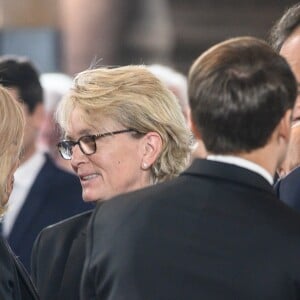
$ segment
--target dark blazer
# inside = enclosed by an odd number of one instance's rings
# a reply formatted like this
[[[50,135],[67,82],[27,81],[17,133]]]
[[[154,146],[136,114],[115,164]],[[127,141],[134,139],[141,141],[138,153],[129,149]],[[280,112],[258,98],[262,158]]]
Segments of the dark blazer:
[[[39,232],[45,227],[55,223],[64,219],[92,208],[91,204],[85,203],[82,199],[82,192],[79,180],[76,176],[65,171],[57,167],[50,158],[46,155],[46,161],[31,188],[9,236],[8,241],[14,252],[20,259],[30,273],[30,265],[32,246]]]
[[[79,289],[85,255],[85,249],[86,227],[92,212],[90,211],[75,216],[46,228],[42,230],[35,242],[32,253],[32,277],[40,295],[41,299],[46,300],[60,300],[70,299],[74,300],[79,299]]]
[[[244,168],[229,164],[197,159],[187,171],[174,180],[112,199],[95,210],[87,234],[87,251],[81,290],[81,299],[122,300],[166,300],[233,299],[254,300],[270,299],[275,300],[300,299],[300,215],[277,199],[271,185],[261,176]]]
[[[35,288],[32,283],[30,278],[27,273],[25,269],[15,256],[9,247],[4,239],[0,235],[0,300],[35,300],[39,299]]]
[[[300,212],[300,167],[297,167],[282,179],[278,181],[275,185],[275,190],[278,198],[288,205],[289,206],[295,209],[299,212]]]

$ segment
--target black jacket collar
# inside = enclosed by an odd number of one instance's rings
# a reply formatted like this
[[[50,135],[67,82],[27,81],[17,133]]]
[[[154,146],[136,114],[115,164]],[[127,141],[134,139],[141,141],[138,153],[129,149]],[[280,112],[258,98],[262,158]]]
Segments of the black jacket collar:
[[[265,178],[258,174],[245,168],[241,167],[231,164],[220,162],[203,159],[195,159],[192,164],[182,175],[201,176],[207,176],[223,180],[234,181],[238,184],[246,185],[264,190],[270,192],[274,194],[273,188]]]

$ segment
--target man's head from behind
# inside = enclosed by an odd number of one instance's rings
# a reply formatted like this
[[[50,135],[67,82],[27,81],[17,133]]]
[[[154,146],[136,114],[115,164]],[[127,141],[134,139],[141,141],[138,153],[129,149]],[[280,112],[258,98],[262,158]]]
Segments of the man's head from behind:
[[[39,79],[39,75],[32,63],[24,57],[14,56],[0,56],[0,84],[8,89],[12,96],[22,103],[26,119],[26,123],[24,141],[24,160],[28,159],[34,152],[37,135],[43,116],[43,91]]]
[[[293,74],[285,60],[276,53],[264,42],[258,39],[249,37],[242,37],[229,40],[216,45],[200,56],[191,67],[189,75],[189,97],[193,121],[196,131],[200,134],[209,153],[220,154],[232,154],[247,153],[265,146],[268,142],[274,131],[288,110],[293,108],[297,92],[297,85]]]

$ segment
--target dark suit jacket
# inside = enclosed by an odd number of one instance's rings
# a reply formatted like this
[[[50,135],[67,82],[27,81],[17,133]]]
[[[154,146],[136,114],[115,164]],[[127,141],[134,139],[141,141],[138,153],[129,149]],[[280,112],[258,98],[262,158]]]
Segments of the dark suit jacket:
[[[8,238],[9,243],[14,252],[20,259],[26,268],[30,271],[30,265],[32,246],[39,232],[45,227],[55,223],[64,219],[92,208],[92,204],[83,203],[81,186],[78,178],[74,175],[62,170],[55,165],[47,155],[46,161],[30,190],[27,197]]]
[[[39,292],[41,299],[46,300],[63,300],[70,299],[74,300],[79,299],[79,289],[85,255],[85,251],[86,227],[92,212],[90,211],[75,216],[48,227],[42,230],[35,242],[32,253],[32,278]]]
[[[300,299],[300,215],[288,207],[276,198],[272,186],[261,176],[244,168],[224,163],[202,160],[196,160],[188,170],[174,180],[112,199],[96,209],[92,217],[87,236],[87,251],[81,290],[81,299],[122,300],[162,300],[237,299],[250,300],[270,299],[275,300]]]
[[[0,300],[35,300],[39,299],[36,290],[31,281],[25,269],[12,252],[9,247],[0,235]]]
[[[300,212],[300,167],[298,167],[293,170],[286,176],[275,184],[275,190],[278,198],[288,205],[289,206],[295,209]]]

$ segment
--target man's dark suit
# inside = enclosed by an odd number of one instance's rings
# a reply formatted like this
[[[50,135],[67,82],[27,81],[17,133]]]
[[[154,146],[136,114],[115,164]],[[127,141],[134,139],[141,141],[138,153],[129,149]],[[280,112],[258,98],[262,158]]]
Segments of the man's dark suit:
[[[270,184],[261,176],[244,168],[224,163],[202,160],[196,160],[188,170],[174,180],[107,201],[93,213],[87,235],[87,251],[81,290],[81,299],[122,300],[150,300],[249,299],[253,300],[266,299],[300,299],[300,216],[277,199]]]
[[[300,212],[300,167],[298,167],[293,170],[286,176],[282,179],[277,182],[275,186],[276,193],[278,198],[291,207],[295,209],[299,212]]]
[[[29,276],[24,268],[12,252],[9,247],[0,235],[0,300],[35,300],[39,299],[36,290],[31,281]]]
[[[18,256],[26,268],[30,270],[31,253],[33,244],[39,232],[45,227],[55,223],[64,219],[92,208],[90,204],[84,203],[82,199],[82,192],[80,182],[76,176],[60,169],[54,164],[47,155],[46,161],[38,175],[28,194],[23,206],[20,211],[11,232],[8,237],[8,241],[15,254]]]
[[[86,227],[92,212],[90,211],[75,216],[44,229],[39,235],[34,245],[32,253],[32,278],[39,292],[41,299],[46,300],[59,299],[63,300],[70,299],[74,300],[79,299],[79,289],[85,255],[86,243],[85,245],[86,235]]]

